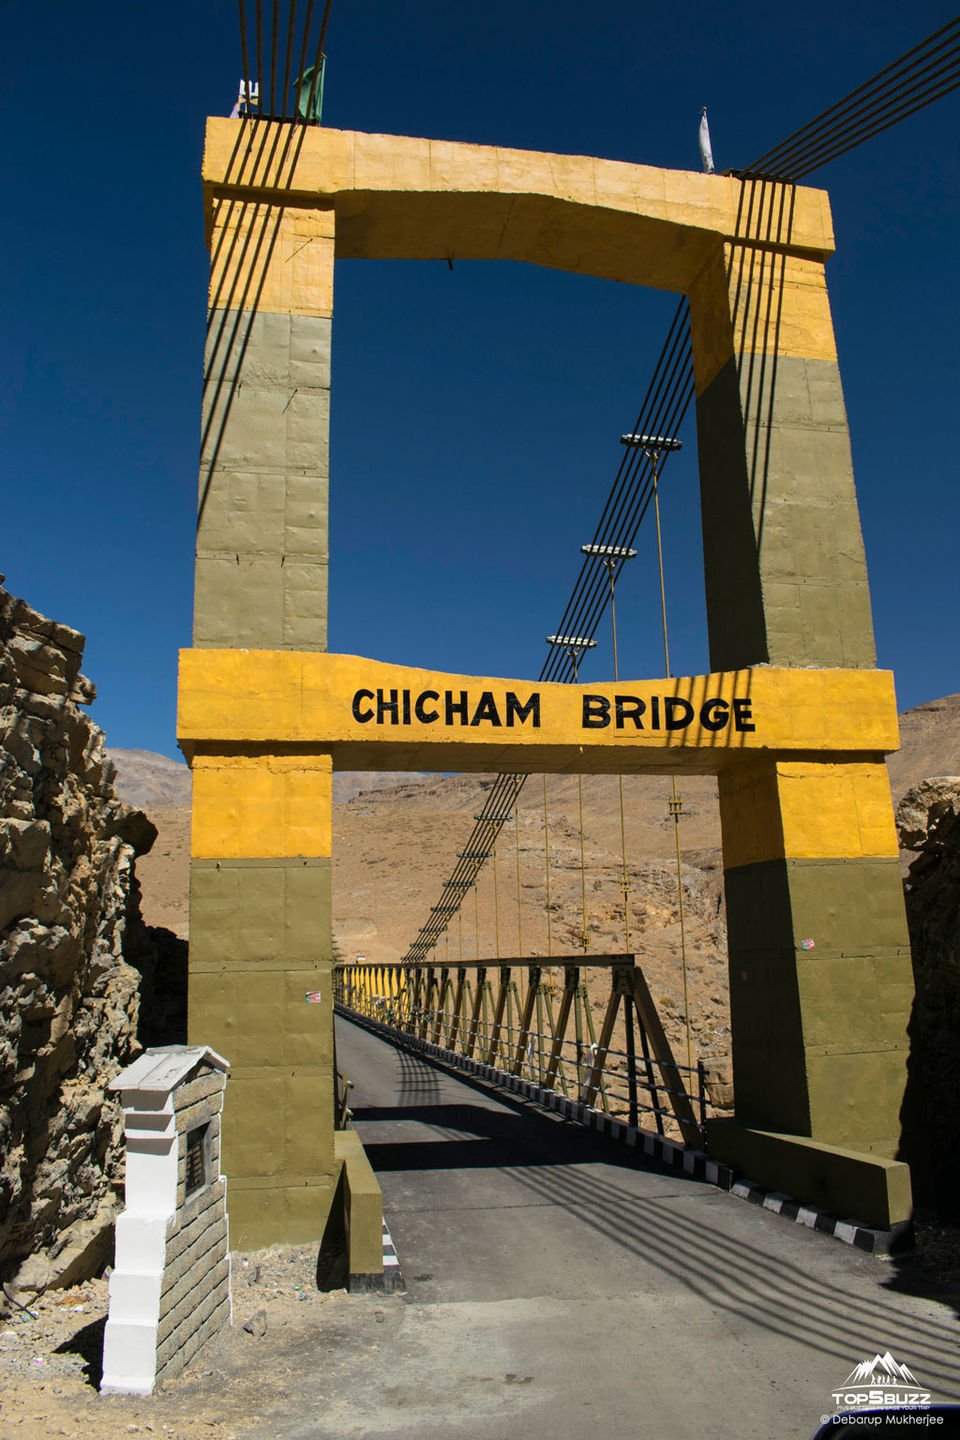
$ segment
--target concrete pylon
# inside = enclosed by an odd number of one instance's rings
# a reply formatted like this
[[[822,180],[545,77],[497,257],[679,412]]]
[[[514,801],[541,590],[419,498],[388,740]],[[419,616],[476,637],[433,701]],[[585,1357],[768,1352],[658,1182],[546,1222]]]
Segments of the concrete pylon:
[[[355,663],[323,670],[307,662],[326,645],[326,441],[333,258],[511,258],[689,295],[696,379],[706,586],[712,677],[743,699],[771,668],[823,682],[824,726],[807,749],[797,749],[789,709],[796,688],[778,680],[783,710],[749,746],[733,730],[682,746],[670,733],[619,748],[625,770],[714,769],[719,775],[729,920],[736,1122],[712,1127],[710,1145],[758,1179],[879,1226],[907,1218],[909,1173],[894,1161],[906,1064],[911,972],[884,753],[897,743],[893,689],[876,670],[867,579],[823,263],[834,248],[827,197],[821,191],[598,160],[258,121],[209,121],[204,168],[212,272],[194,645],[181,664],[181,737],[195,774],[191,942],[191,1031],[231,1055],[237,1100],[227,1113],[253,1119],[223,1135],[235,1228],[256,1244],[317,1234],[333,1179],[329,887],[331,765],[409,768],[411,744],[383,743],[388,728],[406,718],[385,677],[370,691]],[[509,769],[609,769],[610,757],[583,713],[547,751],[534,735],[517,735]],[[430,720],[415,748],[419,765],[448,769],[460,735],[457,703]],[[504,768],[483,750],[487,705],[471,746],[456,751],[464,768]],[[669,681],[678,697],[699,681]],[[368,712],[357,697],[384,692]],[[397,697],[416,681],[396,674]]]
[[[224,1166],[230,1178],[235,1243],[243,1248],[311,1240],[322,1233],[340,1169],[335,1155],[330,916],[331,758],[321,747],[292,749],[269,738],[261,745],[202,744],[191,749],[194,788],[190,910],[189,1036],[211,1040],[232,1056],[231,1101],[224,1120]],[[211,282],[204,381],[203,438],[197,535],[194,646],[278,652],[327,649],[328,439],[333,262],[333,212],[328,206],[302,209],[242,196],[213,198],[210,209]]]

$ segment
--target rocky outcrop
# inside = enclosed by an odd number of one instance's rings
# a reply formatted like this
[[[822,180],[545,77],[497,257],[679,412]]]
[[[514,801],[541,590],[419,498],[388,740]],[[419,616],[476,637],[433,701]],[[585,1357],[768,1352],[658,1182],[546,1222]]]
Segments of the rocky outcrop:
[[[902,847],[916,853],[904,885],[913,959],[916,995],[911,1022],[911,1080],[923,1094],[930,1173],[927,1197],[944,1219],[960,1220],[960,776],[940,776],[922,781],[905,794],[896,812]]]
[[[139,971],[124,955],[125,936],[136,938],[141,960],[150,961],[149,936],[137,935],[136,891],[131,900],[132,858],[150,847],[156,832],[148,819],[117,800],[103,734],[82,709],[96,697],[94,687],[80,672],[85,637],[71,628],[46,619],[0,586],[0,1278],[37,1288],[94,1275],[108,1256],[122,1163],[120,1111],[105,1095],[105,1084],[138,1054]]]
[[[945,845],[949,846],[948,836],[949,826],[940,831],[940,823],[952,815],[955,820],[960,806],[960,776],[944,775],[924,779],[907,791],[897,805],[896,818],[901,848],[929,857],[943,855]],[[915,869],[918,876],[935,863],[930,857],[911,866],[911,876]]]

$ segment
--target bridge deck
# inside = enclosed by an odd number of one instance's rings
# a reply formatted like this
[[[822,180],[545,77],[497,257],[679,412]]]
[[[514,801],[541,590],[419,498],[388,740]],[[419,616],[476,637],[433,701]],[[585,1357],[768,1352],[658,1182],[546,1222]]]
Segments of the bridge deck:
[[[949,1306],[898,1291],[895,1267],[759,1210],[702,1183],[647,1168],[597,1137],[396,1050],[357,1026],[338,1019],[338,1061],[349,1079],[356,1125],[383,1187],[385,1211],[410,1291],[398,1354],[379,1357],[385,1371],[395,1364],[396,1404],[386,1403],[369,1437],[408,1434],[441,1440],[469,1432],[472,1440],[575,1440],[641,1433],[699,1440],[707,1434],[810,1437],[856,1363],[889,1349],[936,1397],[960,1399],[956,1320]],[[411,1344],[422,1358],[411,1370]]]

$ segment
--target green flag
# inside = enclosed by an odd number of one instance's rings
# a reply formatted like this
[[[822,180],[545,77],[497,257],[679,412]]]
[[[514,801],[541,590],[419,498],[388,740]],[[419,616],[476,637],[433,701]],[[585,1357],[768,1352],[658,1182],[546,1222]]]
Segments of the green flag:
[[[315,67],[311,65],[305,69],[303,73],[294,83],[296,95],[296,106],[298,117],[308,122],[321,123],[326,58],[324,54],[321,58],[319,70],[319,80],[314,88]],[[311,93],[314,89],[313,102],[311,105]]]

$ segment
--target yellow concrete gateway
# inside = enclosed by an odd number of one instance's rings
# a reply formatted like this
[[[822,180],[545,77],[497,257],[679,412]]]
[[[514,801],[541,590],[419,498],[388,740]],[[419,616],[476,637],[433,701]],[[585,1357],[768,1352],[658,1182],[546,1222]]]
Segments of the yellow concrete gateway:
[[[236,1242],[243,1248],[319,1238],[334,1199],[342,1160],[334,1139],[330,900],[331,778],[333,768],[609,772],[694,771],[719,775],[729,939],[736,1119],[708,1126],[710,1152],[795,1197],[884,1228],[910,1215],[909,1170],[897,1161],[912,978],[885,755],[898,745],[892,677],[876,670],[868,585],[823,266],[833,247],[827,196],[820,191],[606,161],[253,120],[209,120],[203,172],[212,263],[197,547],[194,647],[181,656],[179,736],[194,773],[189,1038],[226,1054],[233,1068],[223,1143]],[[688,294],[691,307],[711,676],[566,686],[440,673],[327,654],[327,439],[334,256],[440,258],[510,258]]]

